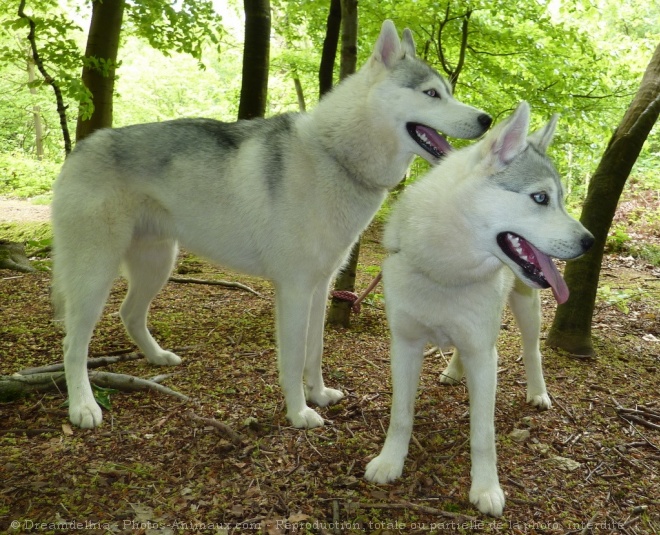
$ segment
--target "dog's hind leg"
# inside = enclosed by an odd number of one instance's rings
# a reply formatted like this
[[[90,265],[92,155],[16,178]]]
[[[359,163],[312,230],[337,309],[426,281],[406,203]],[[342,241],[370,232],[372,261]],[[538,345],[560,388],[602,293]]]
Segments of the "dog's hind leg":
[[[84,258],[76,258],[75,251],[66,252],[56,246],[55,285],[64,302],[64,320],[67,334],[64,339],[64,366],[69,399],[69,415],[71,423],[82,428],[93,428],[101,424],[102,412],[95,400],[88,376],[87,363],[88,347],[96,324],[101,315],[113,281],[118,271],[119,257],[115,258],[101,254],[88,255]]]
[[[323,337],[324,331],[326,306],[330,281],[323,281],[317,287],[312,298],[306,348],[306,357],[304,371],[304,376],[306,399],[317,406],[323,407],[337,402],[345,396],[341,391],[325,387],[322,372]]]
[[[128,281],[129,289],[120,309],[120,316],[129,335],[150,363],[158,365],[176,365],[181,363],[181,359],[178,355],[162,349],[149,332],[147,325],[148,310],[151,302],[167,281],[173,267],[178,252],[176,242],[169,238],[150,236],[139,236],[134,238],[124,258],[123,265],[124,274]]]
[[[449,363],[441,375],[439,382],[446,385],[455,385],[460,382],[464,375],[464,371],[458,354],[458,350],[455,349]]]
[[[540,348],[541,308],[539,291],[531,288],[517,279],[509,296],[509,305],[521,332],[522,346],[522,353],[527,379],[527,402],[541,410],[548,410],[551,406],[551,401],[547,392],[542,369],[542,358]]]

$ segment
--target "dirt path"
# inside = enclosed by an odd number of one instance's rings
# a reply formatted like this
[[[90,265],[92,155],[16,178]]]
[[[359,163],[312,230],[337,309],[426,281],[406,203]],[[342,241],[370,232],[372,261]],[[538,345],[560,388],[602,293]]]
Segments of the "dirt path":
[[[0,222],[22,222],[26,221],[45,222],[49,220],[50,214],[50,206],[46,205],[35,205],[28,201],[16,199],[11,199],[4,197],[0,197]]]

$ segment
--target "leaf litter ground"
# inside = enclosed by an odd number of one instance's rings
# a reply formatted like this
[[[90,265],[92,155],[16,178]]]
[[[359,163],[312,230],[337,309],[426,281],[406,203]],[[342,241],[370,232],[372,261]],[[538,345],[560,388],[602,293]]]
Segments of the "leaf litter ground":
[[[113,365],[111,371],[147,377],[170,372],[166,385],[193,398],[188,404],[157,393],[114,393],[100,429],[83,431],[68,424],[64,393],[35,394],[19,401],[0,404],[0,532],[179,533],[579,533],[660,533],[660,430],[624,419],[621,408],[640,411],[651,424],[660,412],[658,373],[660,354],[660,280],[658,271],[629,259],[609,256],[601,277],[610,290],[599,302],[594,324],[597,359],[578,359],[544,349],[545,377],[554,403],[551,411],[540,413],[525,403],[525,381],[517,330],[508,313],[505,317],[499,344],[500,359],[496,419],[499,475],[508,500],[502,519],[480,515],[467,501],[470,482],[468,397],[464,382],[452,388],[437,382],[449,356],[437,353],[426,359],[416,409],[414,436],[402,478],[392,485],[373,485],[362,478],[366,464],[381,448],[389,420],[390,390],[388,336],[381,295],[372,296],[349,330],[327,329],[324,368],[327,385],[342,388],[347,397],[338,405],[320,410],[327,426],[305,432],[291,427],[284,417],[283,397],[278,385],[273,316],[273,289],[269,283],[226,271],[184,254],[178,269],[197,278],[237,280],[250,285],[264,296],[212,286],[169,283],[153,303],[150,327],[165,348],[185,348],[183,365],[170,369],[154,368],[141,361]],[[0,272],[0,375],[61,360],[61,333],[51,322],[48,272],[24,276],[5,271]],[[134,351],[116,315],[126,284],[118,280],[90,347],[91,356]],[[370,282],[384,256],[376,229],[365,238],[357,284],[363,289]],[[237,447],[215,429],[186,417],[191,410],[200,417],[217,419],[244,435],[246,441]],[[554,307],[544,291],[544,332],[549,327]]]

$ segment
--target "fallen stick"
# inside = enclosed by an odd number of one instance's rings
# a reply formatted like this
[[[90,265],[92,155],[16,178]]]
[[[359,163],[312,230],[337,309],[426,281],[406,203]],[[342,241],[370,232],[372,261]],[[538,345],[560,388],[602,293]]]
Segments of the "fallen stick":
[[[632,414],[619,412],[619,416],[630,423],[636,423],[645,427],[656,430],[660,430],[660,425],[650,422],[641,417]]]
[[[476,517],[441,510],[436,508],[408,502],[398,503],[370,503],[354,502],[350,505],[365,509],[412,509],[424,513],[454,519],[463,522],[474,522],[478,520]]]
[[[234,445],[241,446],[244,442],[243,436],[236,432],[228,425],[215,419],[201,417],[190,411],[183,415],[188,419],[195,422],[210,426],[229,438]]]
[[[200,284],[207,285],[217,285],[230,288],[240,289],[251,293],[263,299],[267,298],[255,290],[241,283],[222,280],[207,280],[192,278],[170,277],[169,282],[180,283]]]
[[[88,369],[92,369],[117,363],[122,362],[143,359],[144,355],[136,351],[125,355],[109,356],[105,356],[88,359],[87,364]],[[34,367],[21,370],[17,373],[24,376],[45,373],[50,373],[62,371],[64,370],[64,363],[62,362],[39,367]]]
[[[189,397],[153,381],[125,374],[114,373],[110,372],[95,371],[88,374],[92,383],[105,388],[111,388],[125,392],[138,391],[146,391],[151,390],[174,397],[183,401],[189,401]]]
[[[87,368],[92,369],[128,361],[140,360],[145,358],[143,354],[138,351],[134,351],[116,355],[106,355],[87,359]],[[42,373],[50,373],[64,371],[64,362],[59,362],[54,364],[38,367],[33,367],[18,371],[17,374],[27,376]],[[188,346],[184,347],[172,349],[174,353],[180,354],[195,348],[197,346]]]
[[[36,373],[25,375],[18,374],[0,377],[0,401],[10,401],[22,397],[32,392],[38,391],[42,392],[56,390],[60,391],[66,387],[65,372]],[[94,385],[126,392],[151,390],[174,397],[188,402],[189,397],[150,380],[122,374],[98,371],[92,371],[89,375],[90,380]]]

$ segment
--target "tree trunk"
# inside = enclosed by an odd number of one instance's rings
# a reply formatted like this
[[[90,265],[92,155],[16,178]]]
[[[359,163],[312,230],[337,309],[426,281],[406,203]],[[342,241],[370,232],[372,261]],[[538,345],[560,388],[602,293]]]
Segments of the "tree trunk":
[[[41,59],[36,42],[36,25],[33,19],[26,15],[24,11],[26,0],[21,0],[19,4],[18,13],[19,17],[24,19],[28,22],[29,30],[27,39],[30,44],[34,64],[37,68],[43,77],[45,82],[51,86],[54,92],[56,100],[58,116],[59,116],[64,145],[64,150],[66,157],[71,151],[71,140],[67,121],[66,108],[61,90],[56,80],[48,74]]]
[[[340,81],[352,74],[356,72],[357,58],[358,10],[358,4],[357,0],[341,0],[341,51],[340,74]]]
[[[93,110],[91,116],[83,119],[82,109],[78,119],[76,133],[76,141],[80,141],[96,130],[112,126],[113,112],[113,99],[115,76],[115,72],[125,1],[121,0],[94,0],[93,8],[82,73],[82,81],[92,94]]]
[[[302,112],[306,112],[306,106],[304,94],[302,85],[299,77],[296,75],[293,80],[297,98],[299,110]]]
[[[242,83],[238,115],[238,119],[251,119],[257,117],[264,117],[266,108],[269,67],[269,53],[271,22],[269,0],[244,0],[245,20],[245,36],[242,75]]]
[[[35,133],[35,148],[37,159],[42,160],[44,155],[43,140],[43,130],[41,118],[40,106],[36,104],[33,107],[33,118]],[[37,89],[33,85],[35,78],[34,58],[29,55],[27,63],[29,90],[32,95],[37,95]]]
[[[546,342],[548,346],[565,350],[573,354],[588,355],[593,354],[591,327],[600,270],[607,236],[625,183],[646,139],[657,120],[660,112],[660,45],[658,45],[642,79],[639,89],[618,127],[611,138],[589,186],[580,221],[595,236],[595,243],[591,250],[581,258],[568,262],[565,271],[565,279],[571,291],[569,300],[558,308]]]
[[[338,45],[342,18],[341,4],[341,0],[331,0],[331,3],[326,26],[326,36],[324,41],[319,71],[319,96],[321,97],[326,93],[332,89],[333,81],[334,67]]]
[[[357,59],[357,28],[358,24],[357,13],[357,0],[341,0],[341,23],[342,21],[340,80],[354,73],[356,69]],[[354,292],[360,245],[359,239],[354,245],[347,264],[337,278],[335,285],[335,291],[343,291]],[[328,315],[328,323],[335,326],[349,327],[352,302],[333,297],[331,303]]]

